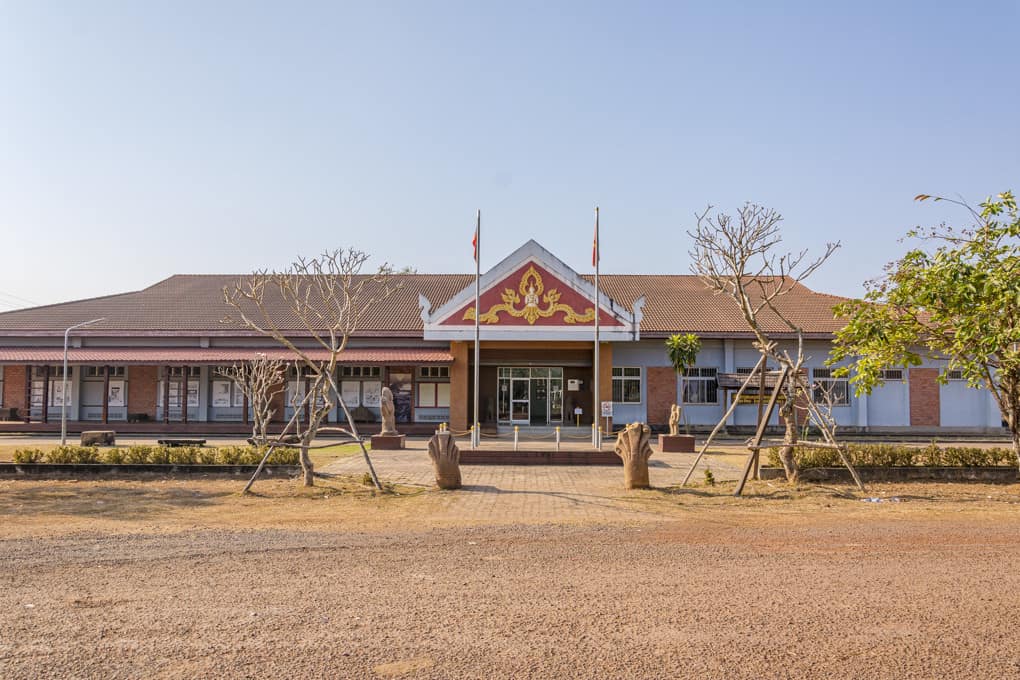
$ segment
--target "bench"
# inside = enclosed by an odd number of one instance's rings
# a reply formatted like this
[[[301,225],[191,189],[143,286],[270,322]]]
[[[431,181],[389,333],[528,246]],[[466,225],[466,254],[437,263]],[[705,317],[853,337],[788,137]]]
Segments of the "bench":
[[[20,420],[18,410],[15,406],[11,408],[0,408],[0,421],[15,421]]]
[[[173,439],[158,439],[157,442],[160,446],[169,447],[196,446],[199,447],[206,445],[207,440],[202,439],[171,438]]]
[[[93,431],[82,431],[80,438],[80,442],[82,446],[115,446],[116,442],[116,438],[115,431],[109,430],[97,430]]]

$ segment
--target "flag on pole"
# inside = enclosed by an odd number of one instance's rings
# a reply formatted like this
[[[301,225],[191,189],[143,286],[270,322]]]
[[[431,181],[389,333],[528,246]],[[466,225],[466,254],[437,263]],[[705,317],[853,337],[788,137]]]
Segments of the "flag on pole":
[[[593,240],[592,259],[592,267],[596,266],[599,260],[599,245],[598,240],[599,236],[598,221],[598,210],[596,207],[596,222]]]
[[[474,260],[477,262],[478,260],[478,235],[479,226],[476,222],[476,229],[474,233],[472,241],[473,253]]]

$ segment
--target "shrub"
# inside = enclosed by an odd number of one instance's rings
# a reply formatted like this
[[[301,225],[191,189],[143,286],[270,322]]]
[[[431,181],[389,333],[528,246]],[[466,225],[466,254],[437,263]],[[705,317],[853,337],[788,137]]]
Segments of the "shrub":
[[[98,447],[68,446],[59,446],[46,453],[46,462],[57,464],[92,464],[101,462],[101,457]]]
[[[13,460],[15,463],[28,464],[42,462],[46,455],[39,449],[16,449],[13,454]]]
[[[955,446],[941,447],[934,443],[922,448],[893,444],[848,444],[848,452],[851,463],[856,466],[890,467],[899,466],[965,467],[978,466],[1011,465],[1013,461],[1011,449],[1001,447],[988,449]],[[803,468],[826,467],[840,467],[844,464],[836,450],[796,447],[795,456],[799,466]],[[778,455],[780,448],[774,447],[767,450],[769,465],[776,467],[782,466]]]
[[[149,446],[136,445],[128,447],[123,456],[123,462],[130,464],[145,464],[149,462],[150,454],[153,447]]]
[[[125,454],[125,450],[115,447],[106,448],[102,453],[102,462],[109,464],[121,464],[124,462]]]

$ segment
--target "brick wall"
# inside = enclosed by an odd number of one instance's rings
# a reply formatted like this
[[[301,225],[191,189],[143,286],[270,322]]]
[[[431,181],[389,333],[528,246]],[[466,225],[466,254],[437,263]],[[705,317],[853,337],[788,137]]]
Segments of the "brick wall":
[[[27,367],[19,365],[8,365],[4,367],[3,376],[3,408],[17,408],[22,415],[24,414],[25,402],[25,380]]]
[[[911,368],[909,373],[910,426],[940,426],[940,387],[937,381],[939,370],[934,368]]]
[[[671,407],[676,402],[677,394],[677,375],[672,367],[647,367],[647,420],[650,425],[668,426]]]
[[[612,353],[612,345],[608,343],[600,343],[599,361],[600,385],[599,383],[600,402],[607,401],[612,401],[612,370],[613,366]],[[601,426],[606,427],[606,419],[601,417],[601,413],[599,413],[599,422]],[[613,420],[611,417],[608,421],[609,432],[612,432]]]
[[[131,366],[128,370],[127,393],[127,410],[128,414],[143,413],[148,414],[150,419],[155,420],[156,416],[158,373],[158,366]]]

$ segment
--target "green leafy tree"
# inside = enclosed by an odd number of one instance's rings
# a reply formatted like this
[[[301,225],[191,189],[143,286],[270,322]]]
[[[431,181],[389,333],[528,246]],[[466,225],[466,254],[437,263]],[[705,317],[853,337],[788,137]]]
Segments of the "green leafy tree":
[[[695,334],[675,334],[669,337],[665,343],[669,359],[679,378],[679,406],[681,413],[683,412],[685,391],[684,378],[689,368],[696,362],[696,358],[701,349],[700,339]],[[685,431],[690,432],[686,417],[684,417]]]
[[[836,338],[830,361],[851,360],[837,372],[851,376],[858,394],[868,393],[881,382],[884,367],[920,365],[925,358],[947,361],[939,381],[946,382],[948,370],[960,370],[970,386],[987,388],[995,399],[1012,436],[1014,453],[1020,466],[1020,219],[1014,194],[1006,192],[982,202],[978,212],[961,201],[950,200],[968,210],[976,223],[963,231],[945,225],[907,232],[921,243],[887,267],[885,277],[869,283],[865,298],[840,304],[835,311],[849,320]],[[923,194],[915,200],[924,201],[934,197]]]

